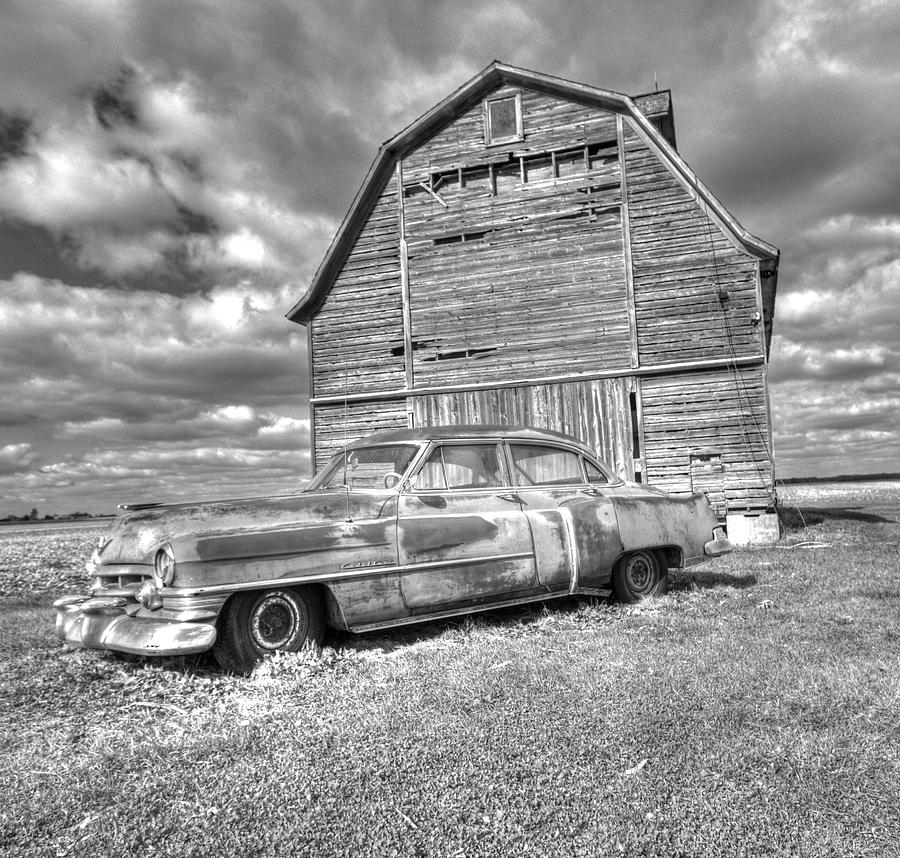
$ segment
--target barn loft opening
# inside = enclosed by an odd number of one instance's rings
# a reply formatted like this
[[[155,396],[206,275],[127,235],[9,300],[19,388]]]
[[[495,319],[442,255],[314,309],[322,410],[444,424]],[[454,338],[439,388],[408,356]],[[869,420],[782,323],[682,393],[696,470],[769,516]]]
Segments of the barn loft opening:
[[[488,234],[495,230],[483,230],[481,231],[474,231],[444,236],[433,239],[433,245],[438,246],[448,244],[470,242],[483,240]]]
[[[439,352],[432,356],[423,357],[422,360],[426,362],[461,359],[476,358],[481,355],[489,354],[497,351],[497,347],[487,347],[483,348],[469,348],[443,352]]]
[[[520,216],[514,222],[498,223],[491,228],[471,229],[464,232],[449,233],[432,237],[429,242],[435,247],[444,247],[450,245],[512,241],[516,240],[536,224],[541,224],[548,229],[552,229],[554,224],[595,221],[602,215],[620,215],[620,203],[605,201],[584,190],[585,198],[576,198],[574,205],[564,211],[530,216]]]
[[[517,141],[524,138],[521,101],[521,95],[517,94],[484,101],[485,141],[488,145]]]
[[[512,192],[525,185],[536,185],[543,182],[572,178],[599,170],[607,170],[618,163],[618,144],[616,140],[590,142],[565,148],[520,155],[512,153],[500,158],[494,157],[489,162],[461,165],[431,171],[427,181],[414,181],[403,186],[404,199],[426,194],[446,207],[455,194],[462,190],[497,196]],[[616,179],[594,187],[593,190],[618,187],[620,182]]]

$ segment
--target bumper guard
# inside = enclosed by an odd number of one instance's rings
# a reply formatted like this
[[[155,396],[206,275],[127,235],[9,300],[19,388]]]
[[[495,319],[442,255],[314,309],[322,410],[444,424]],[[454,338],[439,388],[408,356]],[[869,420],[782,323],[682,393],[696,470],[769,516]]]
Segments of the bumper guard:
[[[722,527],[716,527],[713,532],[714,539],[704,544],[704,553],[710,557],[717,557],[726,554],[731,553],[733,549],[732,543],[728,540]]]

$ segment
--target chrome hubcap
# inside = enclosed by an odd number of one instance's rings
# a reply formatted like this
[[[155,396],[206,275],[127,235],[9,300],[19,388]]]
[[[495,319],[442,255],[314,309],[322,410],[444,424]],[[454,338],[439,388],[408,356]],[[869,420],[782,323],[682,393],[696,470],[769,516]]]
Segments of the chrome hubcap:
[[[280,593],[272,593],[266,595],[255,607],[251,617],[251,631],[255,644],[261,648],[271,650],[283,648],[294,635],[300,620],[296,607],[293,602]]]

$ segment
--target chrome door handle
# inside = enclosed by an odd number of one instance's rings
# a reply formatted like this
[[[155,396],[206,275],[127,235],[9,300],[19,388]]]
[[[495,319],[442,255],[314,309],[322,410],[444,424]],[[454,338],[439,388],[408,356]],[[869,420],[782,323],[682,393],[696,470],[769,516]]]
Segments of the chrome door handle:
[[[502,493],[497,495],[498,498],[514,503],[518,503],[520,499],[516,493]]]

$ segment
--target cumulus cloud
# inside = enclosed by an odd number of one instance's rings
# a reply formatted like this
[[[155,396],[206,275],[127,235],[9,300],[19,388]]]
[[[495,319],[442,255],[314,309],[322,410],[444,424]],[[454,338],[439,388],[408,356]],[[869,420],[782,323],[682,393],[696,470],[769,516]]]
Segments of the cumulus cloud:
[[[25,471],[39,458],[29,443],[19,443],[17,444],[8,444],[0,448],[0,474],[13,474]]]
[[[778,458],[786,475],[895,471],[900,457],[900,436],[896,419],[900,411],[900,260],[889,252],[889,244],[861,247],[853,241],[842,253],[826,256],[822,263],[806,273],[778,298],[770,375]]]
[[[231,397],[244,386],[252,391],[254,405],[305,392],[305,370],[296,358],[305,349],[305,330],[284,320],[281,313],[294,293],[286,287],[265,292],[251,286],[214,288],[210,293],[183,296],[112,289],[75,287],[22,274],[2,284],[0,326],[0,380],[14,386],[16,393],[0,410],[30,408],[29,390],[39,390],[45,380],[58,384],[89,379],[92,394],[102,396],[104,390],[133,399],[149,396],[146,408],[138,412],[150,415],[156,406],[153,396],[189,397],[212,404],[230,403]],[[71,400],[52,406],[55,417],[74,405]]]
[[[87,438],[112,442],[191,441],[209,438],[240,438],[257,435],[259,428],[259,422],[255,410],[245,405],[231,405],[208,411],[202,411],[191,418],[170,416],[166,418],[127,422],[121,418],[103,417],[85,421],[64,421],[58,431],[59,438]]]
[[[241,446],[236,439],[222,437],[221,444],[170,443],[108,449],[92,449],[38,466],[27,459],[11,469],[0,466],[0,498],[26,510],[37,504],[42,510],[48,503],[59,509],[66,498],[71,498],[69,506],[92,511],[112,511],[117,504],[135,501],[171,502],[188,499],[289,493],[301,489],[309,477],[309,451],[289,440],[283,445],[267,445],[265,438],[259,446]],[[256,444],[257,438],[247,438],[248,445]],[[6,461],[0,454],[0,464]]]
[[[288,486],[309,472],[306,370],[300,358],[305,352],[304,331],[280,316],[290,297],[286,290],[224,287],[189,296],[72,286],[23,274],[0,284],[0,424],[23,435],[43,426],[41,444],[20,442],[4,449],[3,473],[18,472],[19,486],[0,482],[0,496],[18,497],[27,505],[32,494],[78,484],[83,492],[97,492],[97,504],[109,496],[110,480],[119,479],[131,498],[145,490],[163,496],[201,491],[276,488],[280,477]]]
[[[878,472],[896,472],[896,462],[900,460],[900,443],[896,429],[896,415],[900,400],[895,391],[894,396],[860,409],[855,405],[852,391],[835,388],[827,388],[818,407],[814,406],[808,396],[802,396],[809,388],[792,382],[783,386],[783,394],[775,404],[776,458],[783,476],[818,476]]]
[[[228,73],[207,78],[210,30],[222,38],[222,56],[236,61],[255,29],[259,33],[283,7],[278,3],[251,15],[237,5],[219,4],[200,20],[197,9],[173,4],[167,12],[124,1],[108,9],[108,20],[96,3],[37,4],[54,7],[56,27],[44,27],[23,3],[5,31],[13,48],[0,59],[6,89],[0,126],[4,128],[0,177],[0,214],[49,230],[68,245],[70,261],[113,277],[135,277],[157,268],[210,272],[251,271],[283,279],[310,262],[298,258],[297,247],[325,243],[335,223],[321,223],[322,208],[300,212],[296,191],[304,182],[304,172],[296,168],[289,181],[273,182],[271,154],[293,149],[292,163],[299,167],[304,142],[294,109],[283,111],[285,75],[262,51],[256,58],[244,57]],[[179,23],[203,39],[168,45],[172,65],[155,53],[163,39],[180,40]],[[54,57],[38,76],[31,57],[35,54]],[[81,41],[94,44],[94,54],[86,58],[71,49]],[[258,61],[257,73],[241,78],[241,71]],[[282,9],[297,24],[299,12]],[[281,116],[295,121],[273,128]]]
[[[879,84],[886,74],[896,79],[900,74],[893,61],[893,54],[900,23],[900,12],[891,0],[863,0],[852,7],[834,0],[772,0],[763,7],[770,39],[759,47],[758,62],[762,72],[779,80],[787,76],[858,76]]]
[[[900,7],[890,2],[866,2],[850,6],[831,0],[770,0],[756,5],[754,18],[744,33],[745,43],[727,59],[734,65],[699,86],[707,101],[675,106],[683,152],[744,225],[784,249],[781,284],[789,289],[791,279],[844,247],[850,236],[840,234],[845,223],[897,218],[896,184],[900,177],[900,146],[897,142],[892,106],[900,76],[894,45],[900,32]],[[830,224],[838,229],[826,237]],[[733,97],[722,98],[729,87]],[[706,121],[699,111],[710,112]]]
[[[169,414],[141,420],[106,417],[80,421],[64,421],[57,430],[57,436],[62,439],[89,439],[117,444],[142,444],[156,442],[175,442],[183,447],[194,442],[213,440],[223,447],[239,445],[256,449],[299,450],[309,443],[309,421],[270,412],[258,412],[255,408],[245,405],[229,405],[211,410],[201,410],[191,414],[185,414],[186,406],[180,405]]]
[[[772,374],[772,381],[782,381],[790,379],[831,380],[849,380],[864,379],[893,367],[897,363],[885,347],[877,347],[827,350],[807,348],[794,344],[784,344],[779,353],[779,359]]]
[[[117,504],[138,501],[170,502],[211,497],[284,494],[299,490],[306,482],[309,464],[308,455],[303,451],[258,450],[249,448],[195,447],[143,449],[117,451],[96,451],[29,470],[11,477],[0,471],[0,497],[8,498],[26,511],[36,504],[42,511],[47,504],[69,512],[73,506],[91,511],[112,511]],[[65,497],[72,499],[68,507],[62,506]]]
[[[857,253],[850,249],[841,256],[833,256],[815,270],[806,273],[777,299],[776,314],[780,335],[794,343],[835,351],[844,350],[879,350],[888,365],[900,352],[900,253],[892,258],[881,249],[870,252]]]
[[[274,485],[307,468],[306,335],[281,317],[305,290],[379,146],[495,59],[631,94],[672,87],[680,152],[745,227],[782,249],[770,388],[781,471],[801,472],[815,462],[852,461],[871,471],[896,452],[896,433],[886,422],[898,399],[900,158],[894,119],[900,9],[888,0],[866,0],[851,7],[833,0],[759,0],[753,3],[587,2],[320,3],[313,0],[157,0],[7,0],[0,68],[0,442],[4,453],[0,500],[130,493]]]

